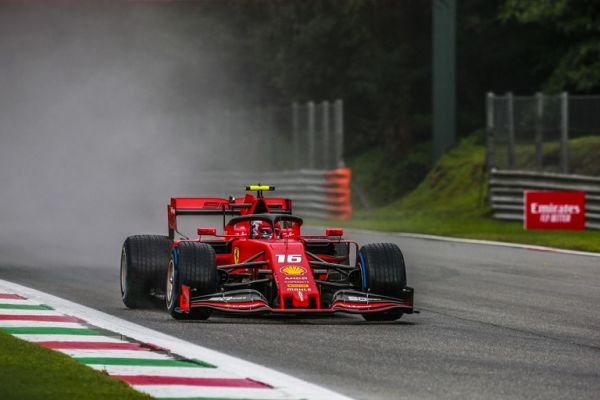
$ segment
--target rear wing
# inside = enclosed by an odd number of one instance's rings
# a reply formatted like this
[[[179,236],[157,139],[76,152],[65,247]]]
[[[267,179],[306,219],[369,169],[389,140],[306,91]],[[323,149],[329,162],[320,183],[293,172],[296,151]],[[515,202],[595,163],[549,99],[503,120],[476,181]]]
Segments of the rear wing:
[[[292,206],[291,200],[282,198],[265,198],[261,197],[257,198],[250,194],[246,194],[244,198],[240,199],[228,198],[171,198],[171,203],[167,206],[169,238],[174,239],[175,232],[177,232],[177,216],[182,215],[194,216],[209,215],[223,215],[223,230],[225,225],[225,217],[228,215],[232,216],[252,214],[275,213],[291,214]]]

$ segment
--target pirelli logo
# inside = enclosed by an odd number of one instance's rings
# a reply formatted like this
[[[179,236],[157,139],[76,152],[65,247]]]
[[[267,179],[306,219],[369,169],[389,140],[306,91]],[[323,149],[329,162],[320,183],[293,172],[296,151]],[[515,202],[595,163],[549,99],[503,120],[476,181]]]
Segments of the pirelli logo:
[[[309,288],[309,284],[305,283],[290,283],[286,285],[288,286],[286,287],[291,288]]]

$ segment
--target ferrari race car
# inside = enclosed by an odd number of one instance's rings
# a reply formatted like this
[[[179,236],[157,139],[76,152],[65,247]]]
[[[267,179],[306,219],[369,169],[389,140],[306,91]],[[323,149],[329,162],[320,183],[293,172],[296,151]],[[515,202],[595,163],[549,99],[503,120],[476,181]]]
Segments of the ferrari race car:
[[[329,228],[322,235],[305,235],[301,233],[302,219],[292,214],[292,203],[289,199],[264,197],[262,192],[274,190],[273,186],[254,185],[246,187],[246,191],[257,191],[256,195],[248,193],[241,199],[231,198],[172,198],[168,208],[169,236],[145,235],[129,236],[122,247],[120,276],[122,300],[128,308],[141,308],[149,306],[152,297],[165,299],[168,313],[175,319],[208,319],[213,312],[232,314],[328,314],[338,312],[361,314],[366,321],[391,321],[413,312],[413,289],[406,285],[406,273],[402,251],[393,243],[368,244],[361,247],[355,242],[343,239],[343,229]],[[216,228],[197,228],[197,239],[190,239],[178,231],[177,217],[185,215],[212,215],[222,217],[223,233],[218,235]]]

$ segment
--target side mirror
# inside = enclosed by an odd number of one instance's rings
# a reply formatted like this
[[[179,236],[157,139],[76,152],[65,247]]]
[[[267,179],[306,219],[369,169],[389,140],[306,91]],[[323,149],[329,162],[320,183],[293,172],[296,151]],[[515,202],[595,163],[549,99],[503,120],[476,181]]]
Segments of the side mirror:
[[[215,236],[217,232],[216,229],[217,228],[205,228],[201,227],[197,229],[197,234],[200,236],[207,235],[211,236]]]
[[[343,229],[341,228],[326,228],[325,232],[326,236],[337,236],[335,237],[343,236]]]

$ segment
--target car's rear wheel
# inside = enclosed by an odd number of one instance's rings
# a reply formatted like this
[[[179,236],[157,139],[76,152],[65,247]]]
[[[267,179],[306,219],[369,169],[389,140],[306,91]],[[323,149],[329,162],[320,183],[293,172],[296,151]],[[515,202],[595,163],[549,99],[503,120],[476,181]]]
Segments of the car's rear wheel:
[[[167,272],[167,276],[165,294],[168,311],[173,318],[178,319],[207,319],[211,314],[211,310],[203,310],[193,309],[188,313],[183,312],[180,308],[180,302],[181,286],[185,285],[189,287],[195,296],[214,293],[217,291],[217,279],[216,256],[213,248],[208,244],[196,242],[180,242],[173,251]]]
[[[399,297],[403,289],[406,285],[406,272],[404,260],[402,253],[397,245],[390,243],[379,243],[364,245],[360,250],[358,256],[358,263],[360,267],[362,276],[362,289],[367,290],[374,294],[392,297]],[[398,319],[402,316],[402,310],[391,310],[380,312],[363,314],[363,318],[368,321],[392,321]]]
[[[121,255],[120,276],[121,295],[124,303],[128,308],[145,308],[153,306],[150,296],[153,290],[161,286],[158,282],[163,282],[169,261],[169,256],[172,242],[168,237],[156,235],[137,235],[128,237],[123,244]]]

